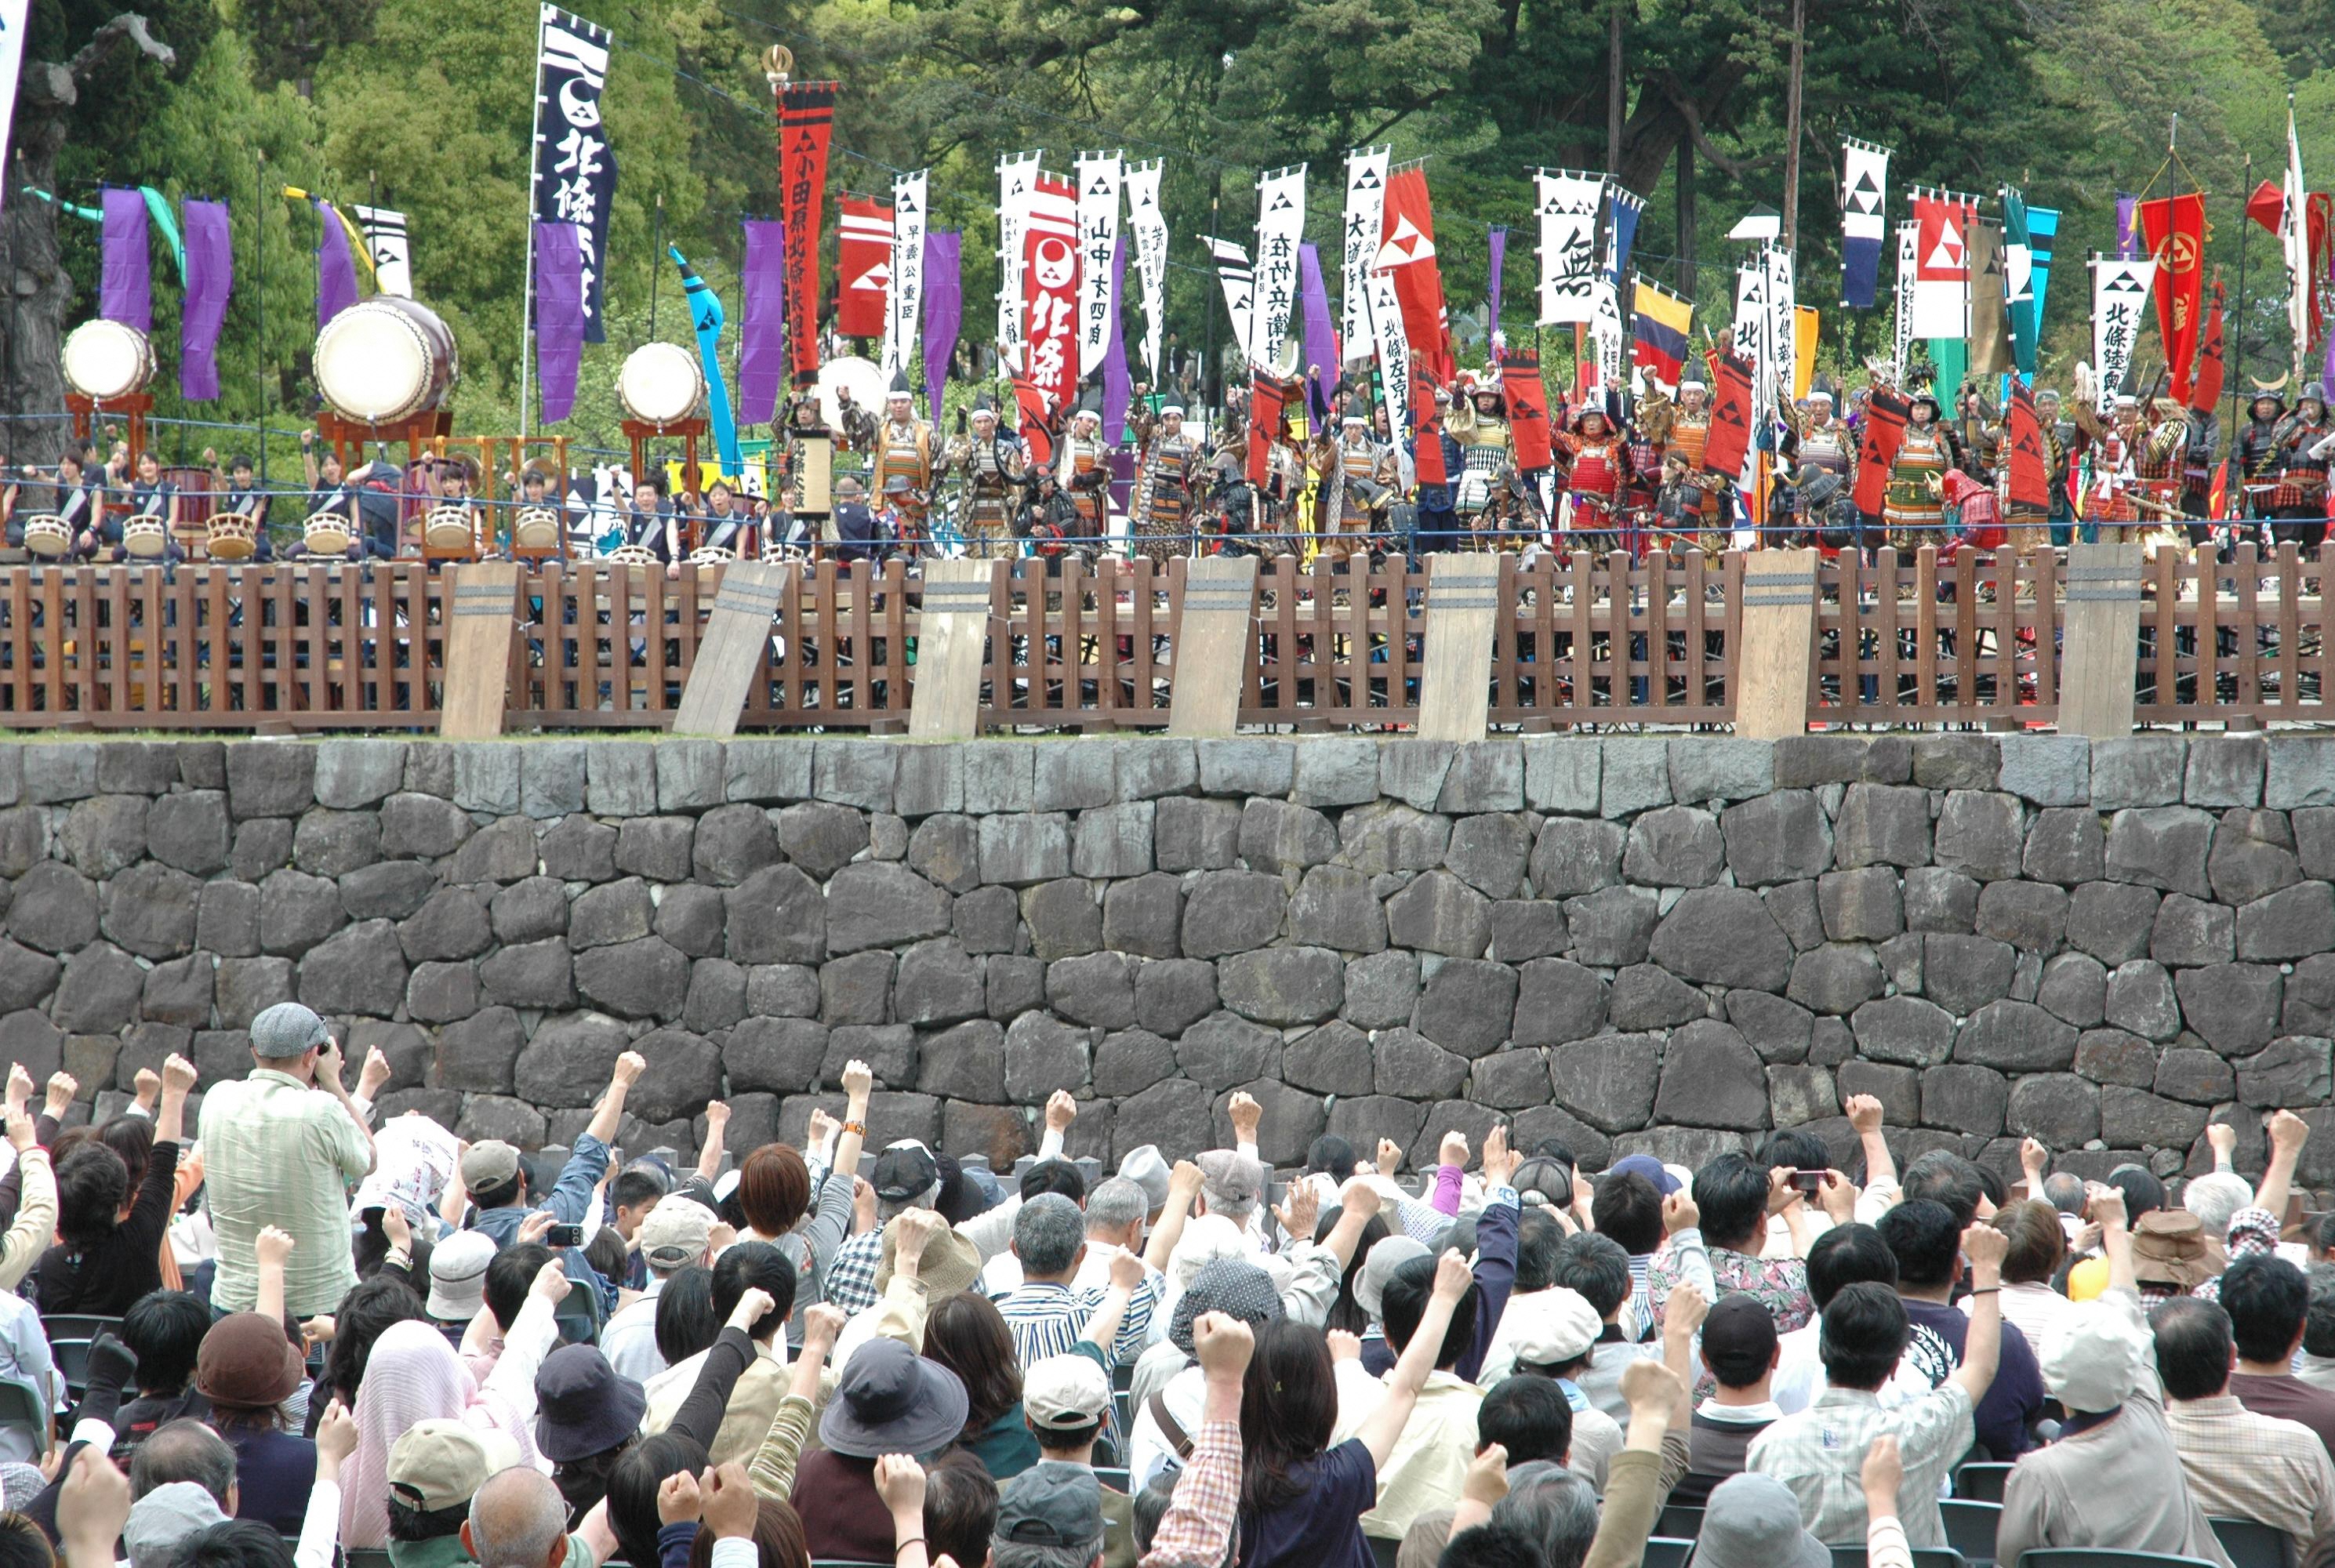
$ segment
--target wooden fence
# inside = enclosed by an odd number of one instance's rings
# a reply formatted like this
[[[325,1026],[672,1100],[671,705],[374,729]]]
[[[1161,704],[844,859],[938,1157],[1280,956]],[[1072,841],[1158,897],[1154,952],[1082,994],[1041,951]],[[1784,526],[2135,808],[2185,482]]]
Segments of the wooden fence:
[[[0,586],[0,727],[276,730],[435,728],[444,689],[449,577],[419,564],[18,568]],[[1178,671],[1175,652],[1187,565],[1109,562],[1044,576],[1022,563],[993,563],[977,719],[982,728],[1092,731],[1166,727],[1179,681],[1238,682],[1244,727],[1407,730],[1419,722],[1429,575],[1400,561],[1353,574],[1286,557],[1260,563],[1243,668]],[[2058,721],[2069,588],[2057,557],[1888,552],[1822,563],[1813,593],[1807,721],[1816,725],[2045,727]],[[1738,692],[1744,556],[1590,559],[1500,561],[1490,655],[1489,722],[1515,731],[1731,723]],[[2335,553],[2284,547],[2266,559],[2244,546],[2226,563],[2162,550],[2147,564],[2133,666],[2138,722],[2235,724],[2335,719],[2325,706],[2327,592]],[[507,687],[506,728],[664,728],[672,723],[713,607],[719,569],[665,573],[589,562],[521,572]],[[898,562],[787,567],[741,727],[905,731],[915,688],[923,584]]]

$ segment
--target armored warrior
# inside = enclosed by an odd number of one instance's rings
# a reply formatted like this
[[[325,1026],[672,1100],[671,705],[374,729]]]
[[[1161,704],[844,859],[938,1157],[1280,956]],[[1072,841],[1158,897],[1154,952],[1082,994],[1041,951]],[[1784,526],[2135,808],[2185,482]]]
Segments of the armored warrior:
[[[1132,423],[1141,452],[1131,517],[1143,553],[1160,565],[1184,551],[1184,543],[1191,529],[1203,454],[1200,443],[1184,430],[1185,410],[1179,402],[1164,403],[1156,417],[1138,413]]]
[[[922,535],[935,477],[935,442],[931,427],[915,418],[910,385],[904,373],[896,372],[886,399],[886,413],[873,446],[874,487],[900,515],[905,534]],[[891,480],[904,479],[908,488],[905,493],[894,489]]]
[[[969,432],[961,430],[944,455],[944,468],[963,477],[962,528],[969,554],[988,557],[1013,555],[1013,523],[1019,498],[1016,494],[1027,477],[1027,456],[1018,437],[1002,429],[993,404],[984,396],[972,411]]]

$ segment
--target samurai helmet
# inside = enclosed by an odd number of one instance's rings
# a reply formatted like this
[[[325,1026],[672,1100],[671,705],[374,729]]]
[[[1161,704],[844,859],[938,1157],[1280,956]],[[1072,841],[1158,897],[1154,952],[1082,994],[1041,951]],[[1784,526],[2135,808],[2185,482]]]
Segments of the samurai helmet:
[[[2327,406],[2327,395],[2325,382],[2314,381],[2306,384],[2298,402],[2298,408],[2301,402],[2318,402],[2323,412]]]
[[[1936,395],[1926,386],[1911,393],[1908,404],[1908,413],[1911,418],[1914,410],[1926,405],[1929,411],[1926,422],[1933,422],[1942,416],[1942,405]]]
[[[2287,411],[2283,398],[2276,392],[2269,390],[2258,390],[2248,403],[2249,414],[2256,418],[2264,418],[2258,411],[2263,402],[2272,404],[2272,411],[2267,419],[2274,421]]]
[[[913,396],[912,389],[904,371],[896,369],[886,393],[887,398],[909,398]]]

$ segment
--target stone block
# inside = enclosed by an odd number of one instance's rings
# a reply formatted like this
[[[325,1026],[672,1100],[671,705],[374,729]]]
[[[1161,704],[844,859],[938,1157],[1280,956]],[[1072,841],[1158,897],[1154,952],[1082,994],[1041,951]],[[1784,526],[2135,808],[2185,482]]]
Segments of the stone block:
[[[1553,818],[1544,823],[1536,840],[1529,868],[1534,894],[1545,899],[1584,895],[1619,884],[1630,832],[1622,823],[1596,818]]]
[[[1352,1023],[1337,1019],[1305,1031],[1286,1042],[1284,1049],[1283,1072],[1290,1085],[1323,1095],[1350,1096],[1372,1093],[1375,1086],[1375,1051],[1369,1036]],[[1545,1101],[1547,1086],[1545,1066],[1541,1071],[1540,1099],[1527,1103]]]
[[[1957,1026],[1953,1016],[1931,1002],[1910,996],[1877,998],[1862,1005],[1849,1020],[1857,1052],[1868,1060],[1926,1069],[1943,1063],[1952,1056]]]
[[[996,1021],[977,1018],[923,1037],[919,1043],[917,1090],[950,1100],[965,1100],[992,1105],[1004,1103],[1004,1031]]]
[[[1653,1111],[1660,1069],[1660,1041],[1654,1035],[1613,1034],[1555,1047],[1549,1055],[1555,1103],[1599,1130],[1611,1134],[1643,1127]]]
[[[2236,913],[2236,953],[2239,960],[2278,962],[2335,951],[2335,890],[2325,881],[2313,881],[2294,886],[2243,905]]]
[[[2277,967],[2232,963],[2181,971],[2175,978],[2175,987],[2185,1025],[2225,1057],[2250,1055],[2265,1046],[2275,1034],[2280,1012],[2282,979]]]
[[[1870,1095],[1881,1101],[1884,1125],[1901,1128],[1917,1126],[1921,1119],[1920,1087],[1923,1074],[1914,1068],[1855,1060],[1843,1064],[1835,1072],[1838,1094],[1844,1101],[1855,1095]]]
[[[1378,793],[1425,812],[1435,810],[1457,750],[1453,742],[1405,738],[1385,741],[1380,748]]]
[[[2082,737],[2021,733],[2003,735],[1997,742],[2000,760],[1997,788],[2038,806],[2077,806],[2091,800],[2092,742]]]
[[[480,962],[479,973],[482,999],[491,1003],[534,1009],[554,1009],[573,1006],[575,995],[571,953],[567,941],[557,937],[503,946]]]
[[[217,880],[205,885],[198,909],[197,943],[200,949],[226,957],[248,957],[259,953],[259,889],[246,884]]]
[[[1966,1015],[2009,994],[2017,965],[2018,953],[2007,944],[1994,938],[1937,933],[1924,937],[1923,990],[1930,998],[1957,1015]]]
[[[2161,1070],[2157,1050],[2149,1041],[2118,1028],[2101,1028],[2086,1031],[2079,1036],[2073,1070],[2098,1084],[2144,1089],[2153,1087]],[[2208,1052],[2195,1053],[2219,1064],[2221,1060]]]
[[[1163,1035],[1177,1036],[1217,1008],[1216,968],[1212,963],[1188,959],[1146,961],[1137,967],[1135,986],[1137,1021],[1141,1028]]]
[[[1191,793],[1200,786],[1194,742],[1188,739],[1163,736],[1135,736],[1116,741],[1116,799],[1124,803]]]
[[[2001,1073],[1982,1066],[1949,1065],[1930,1070],[1923,1078],[1922,1110],[1923,1125],[1990,1138],[2001,1133],[2008,1107],[2009,1087]]]
[[[1517,973],[1505,965],[1485,961],[1454,959],[1437,967],[1428,977],[1412,1017],[1412,1028],[1438,1043],[1471,1059],[1487,1054],[1511,1037],[1518,986]]]
[[[2059,1071],[2072,1065],[2078,1031],[2031,1003],[2005,999],[1989,1003],[1964,1021],[1956,1033],[1954,1061],[2018,1071]]]
[[[2183,801],[2188,743],[2178,735],[2140,735],[2092,741],[2089,805],[2099,811],[2179,805]]]
[[[869,811],[891,811],[898,744],[886,740],[841,740],[820,737],[814,747],[814,793],[818,799]]]
[[[1401,875],[1439,866],[1448,847],[1451,825],[1448,818],[1420,812],[1400,802],[1389,800],[1346,811],[1339,818],[1341,843],[1340,862],[1368,876]]]
[[[942,813],[924,818],[910,835],[906,856],[909,869],[951,893],[960,895],[973,890],[980,882],[978,822],[969,816]]]
[[[1468,1060],[1406,1028],[1382,1031],[1374,1039],[1376,1091],[1413,1100],[1439,1099],[1457,1093],[1468,1074]]]
[[[2018,876],[2023,853],[2025,832],[2024,810],[2017,796],[1998,792],[1959,790],[1948,793],[1935,825],[1934,859],[1940,866],[1962,871],[1981,882]]]
[[[1602,771],[1602,743],[1595,738],[1583,736],[1535,736],[1523,739],[1525,802],[1529,808],[1544,812],[1594,816],[1598,813]]]
[[[1034,778],[1037,747],[1025,741],[976,741],[960,745],[964,759],[964,810],[974,815],[1032,810],[1035,799]]]
[[[1600,796],[1600,812],[1608,818],[1624,818],[1672,802],[1669,760],[1670,740],[1661,736],[1613,736],[1603,740],[1603,768]]]
[[[1073,841],[1071,869],[1074,875],[1100,879],[1138,876],[1152,870],[1153,801],[1145,799],[1083,810],[1079,817]]]
[[[2267,736],[2267,764],[2262,805],[2272,809],[2335,806],[2335,748],[2318,736],[2297,732]]]
[[[839,954],[873,947],[890,947],[941,934],[950,930],[950,895],[898,864],[868,862],[847,866],[833,876],[827,888],[827,936],[829,953]]]
[[[1872,949],[1861,944],[1830,943],[1804,953],[1794,961],[1786,997],[1816,1013],[1846,1017],[1866,1002],[1881,997],[1886,990],[1886,978]]]
[[[299,1001],[321,1013],[368,1015],[385,1018],[393,1015],[405,997],[409,974],[406,958],[398,946],[396,928],[384,919],[358,923],[307,948],[299,967]]]
[[[1769,1119],[1777,1128],[1797,1127],[1841,1114],[1833,1071],[1804,1065],[1767,1067]]]
[[[1215,1140],[1209,1092],[1197,1084],[1180,1079],[1169,1079],[1119,1102],[1114,1118],[1113,1159],[1115,1163],[1141,1144],[1152,1143],[1162,1148],[1206,1148]]]
[[[1201,873],[1192,879],[1187,890],[1181,940],[1183,953],[1194,958],[1215,958],[1265,945],[1281,931],[1289,897],[1280,877],[1252,871],[1226,870]]]
[[[1880,864],[1909,867],[1929,865],[1932,856],[1932,828],[1929,794],[1924,789],[1859,783],[1847,788],[1834,827],[1834,863],[1845,868]]]
[[[2067,890],[2052,884],[2013,879],[1989,883],[1982,888],[1976,917],[1977,934],[2005,942],[2023,952],[2047,957],[2063,944],[2070,899]]]
[[[2111,819],[2107,842],[2106,874],[2109,880],[2132,883],[2204,899],[2213,896],[2205,866],[2215,825],[2211,815],[2192,807],[2135,808],[2116,813]]]
[[[2157,1042],[2171,1040],[2180,1030],[2180,1009],[2173,982],[2165,968],[2153,960],[2136,959],[2120,965],[2110,973],[2105,1002],[2106,1022]]]
[[[1064,878],[1029,888],[1022,895],[1022,916],[1028,929],[1030,949],[1046,962],[1093,951],[1101,944],[1101,910],[1092,885],[1080,879]],[[977,950],[974,942],[966,941],[968,950]],[[1187,934],[1190,929],[1187,901]]]
[[[828,1051],[819,1070],[822,1084],[838,1085],[852,1062],[867,1065],[878,1090],[914,1089],[919,1077],[916,1032],[906,1024],[839,1024],[829,1027]]]
[[[1039,811],[1080,810],[1110,804],[1116,797],[1116,753],[1110,741],[1069,738],[1035,742],[1034,803]]]
[[[986,816],[978,819],[979,855],[982,881],[1005,886],[1026,886],[1067,876],[1071,866],[1068,817],[1059,812]]]
[[[480,996],[479,980],[475,964],[465,961],[450,963],[431,962],[416,966],[409,977],[405,1000],[406,1015],[420,1023],[441,1024],[470,1017],[478,1011]]]
[[[1451,765],[1435,803],[1435,808],[1447,814],[1513,812],[1524,807],[1524,767],[1522,745],[1519,740],[1504,738],[1461,743],[1454,751]]]
[[[633,740],[596,740],[586,745],[586,808],[596,815],[613,818],[633,818],[653,815],[656,810],[656,763],[654,745]]]
[[[723,958],[706,958],[693,964],[689,988],[685,996],[683,1013],[683,1026],[695,1034],[709,1035],[728,1030],[749,1015],[747,969]]]
[[[1041,1105],[1055,1090],[1078,1090],[1088,1086],[1092,1031],[1040,1012],[1027,1012],[1007,1027],[1003,1053],[1005,1085],[1009,1101]]]
[[[1348,963],[1343,989],[1342,1018],[1366,1031],[1407,1023],[1413,1014],[1420,987],[1419,965],[1415,953],[1394,949],[1358,958]]]
[[[1286,740],[1244,737],[1199,740],[1196,744],[1198,786],[1205,794],[1239,799],[1286,796],[1291,790],[1294,776],[1296,743]]]
[[[1942,867],[1916,866],[1904,869],[1903,879],[1907,929],[1925,933],[1970,934],[1974,928],[1980,884],[1960,871]]]
[[[1914,736],[1912,748],[1913,782],[1925,789],[1962,789],[1991,790],[2000,787],[2000,751],[1995,738],[1962,732]]]
[[[1104,1029],[1126,1029],[1135,1023],[1134,975],[1136,962],[1120,953],[1106,951],[1056,961],[1048,966],[1046,982],[1047,1002],[1051,1011],[1071,1022]]]
[[[879,1025],[891,1021],[890,992],[896,958],[888,951],[876,950],[832,959],[820,969],[820,1021],[831,1027],[840,1024]]]
[[[650,936],[576,954],[573,964],[576,987],[585,999],[616,1017],[664,1020],[678,1019],[685,1001],[689,977],[689,959],[662,938]]]
[[[1533,959],[1556,955],[1565,952],[1571,944],[1559,903],[1533,899],[1516,899],[1496,902],[1491,909],[1492,938],[1487,955],[1504,963],[1516,964]]]
[[[734,737],[724,747],[724,797],[730,801],[770,805],[803,799],[812,794],[814,742],[806,737]]]
[[[1630,882],[1653,886],[1705,887],[1716,882],[1726,861],[1725,845],[1716,819],[1707,812],[1685,807],[1671,807],[1645,811],[1632,824],[1622,863],[1623,876]]]
[[[186,873],[148,861],[124,871],[105,885],[101,928],[108,937],[131,952],[151,961],[177,957],[194,949],[201,883]]]
[[[1462,958],[1480,958],[1490,939],[1490,900],[1450,874],[1436,870],[1420,876],[1386,902],[1389,935],[1394,945]]]
[[[2286,1032],[2335,1036],[2335,954],[2320,954],[2294,965],[2283,987],[2282,1026]]]
[[[1520,890],[1536,838],[1537,819],[1515,813],[1488,813],[1456,818],[1444,854],[1445,867],[1478,891],[1493,899],[1511,898]]]
[[[2188,805],[2210,808],[2250,808],[2261,805],[2268,755],[2267,738],[2262,735],[2226,734],[2193,736],[2188,744],[2182,799]]]
[[[1781,992],[1788,977],[1792,955],[1790,944],[1756,893],[1742,888],[1706,887],[1688,891],[1662,915],[1647,946],[1648,956],[1680,977],[1694,982]],[[1579,946],[1580,927],[1568,905],[1567,917]]]
[[[538,843],[542,872],[564,882],[597,883],[615,877],[615,851],[619,836],[616,828],[583,815],[572,815],[547,829]]]
[[[1481,1105],[1502,1110],[1515,1110],[1547,1104],[1552,1089],[1545,1052],[1536,1049],[1523,1048],[1500,1051],[1473,1063],[1468,1088],[1468,1098]]]
[[[1168,958],[1179,957],[1183,897],[1180,880],[1161,872],[1112,883],[1105,891],[1102,912],[1103,944],[1112,950],[1143,957]]]
[[[2237,1063],[2236,1093],[2241,1104],[2264,1109],[2324,1104],[2335,1090],[2335,1076],[2330,1076],[2330,1050],[2335,1048],[2326,1037],[2289,1036],[2275,1039],[2262,1051]]]
[[[2072,1073],[2046,1073],[2023,1075],[2010,1088],[2005,1117],[2005,1130],[2013,1137],[2033,1137],[2054,1149],[2079,1147],[2101,1133],[2099,1090],[2091,1081]]]
[[[1316,1023],[1335,1016],[1343,1002],[1344,962],[1336,952],[1322,947],[1295,946],[1269,948],[1226,957],[1218,962],[1218,992],[1224,1005],[1251,1021],[1279,1026]],[[1132,1017],[1131,982],[1128,1007]]]
[[[1658,897],[1652,890],[1614,886],[1586,895],[1565,900],[1564,909],[1574,958],[1583,963],[1603,967],[1614,967],[1645,961],[1661,911]],[[1788,946],[1778,931],[1776,935],[1788,960]]]
[[[227,781],[231,814],[238,820],[265,817],[295,817],[313,804],[316,750],[312,746],[288,741],[256,740],[229,747],[227,757]],[[45,747],[28,759],[26,782],[28,798],[39,799],[45,796],[34,787],[34,761]],[[49,793],[46,799],[65,799],[75,796]]]
[[[2246,904],[2296,884],[2303,875],[2289,815],[2276,811],[2233,809],[2223,813],[2207,860],[2207,876],[2216,900],[2233,905]]]
[[[1034,956],[995,953],[983,958],[985,1012],[991,1019],[1003,1021],[1043,1005],[1045,961]]]
[[[2099,1136],[2112,1147],[2184,1147],[2203,1135],[2210,1114],[2206,1108],[2165,1099],[2135,1088],[2109,1085],[2099,1090]]]
[[[810,1086],[823,1063],[828,1043],[828,1026],[809,1019],[750,1016],[732,1030],[722,1048],[722,1060],[732,1092],[760,1089],[790,1094]]]
[[[145,742],[117,740],[97,748],[95,787],[100,794],[123,794],[150,797],[167,794],[179,780],[175,744],[168,742]]]
[[[2104,1021],[2107,973],[2101,962],[2085,953],[2059,953],[2046,963],[2036,1000],[2046,1011],[2082,1030]]]
[[[1835,942],[1882,942],[1901,933],[1905,925],[1899,879],[1890,866],[1873,866],[1826,873],[1817,880],[1817,899],[1826,937]]]
[[[2095,881],[2076,887],[2071,896],[2066,935],[2071,946],[2089,953],[2112,966],[2146,954],[2149,949],[2162,898],[2155,890],[2127,885]]]
[[[1317,866],[1307,871],[1288,905],[1289,930],[1293,940],[1352,953],[1376,953],[1387,946],[1386,915],[1364,875],[1342,866]]]
[[[2023,873],[2030,878],[2072,887],[2099,879],[2105,872],[2106,836],[2097,811],[2088,808],[2054,808],[2038,811],[2029,828],[2022,863]]]

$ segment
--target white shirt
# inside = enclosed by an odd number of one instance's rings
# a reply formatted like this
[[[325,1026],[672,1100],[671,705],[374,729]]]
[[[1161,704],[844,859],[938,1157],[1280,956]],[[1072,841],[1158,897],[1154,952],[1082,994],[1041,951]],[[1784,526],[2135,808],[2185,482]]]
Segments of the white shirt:
[[[665,1279],[652,1273],[644,1293],[611,1316],[600,1335],[599,1345],[611,1366],[617,1373],[644,1384],[668,1367],[656,1343],[654,1331],[659,1295]]]

